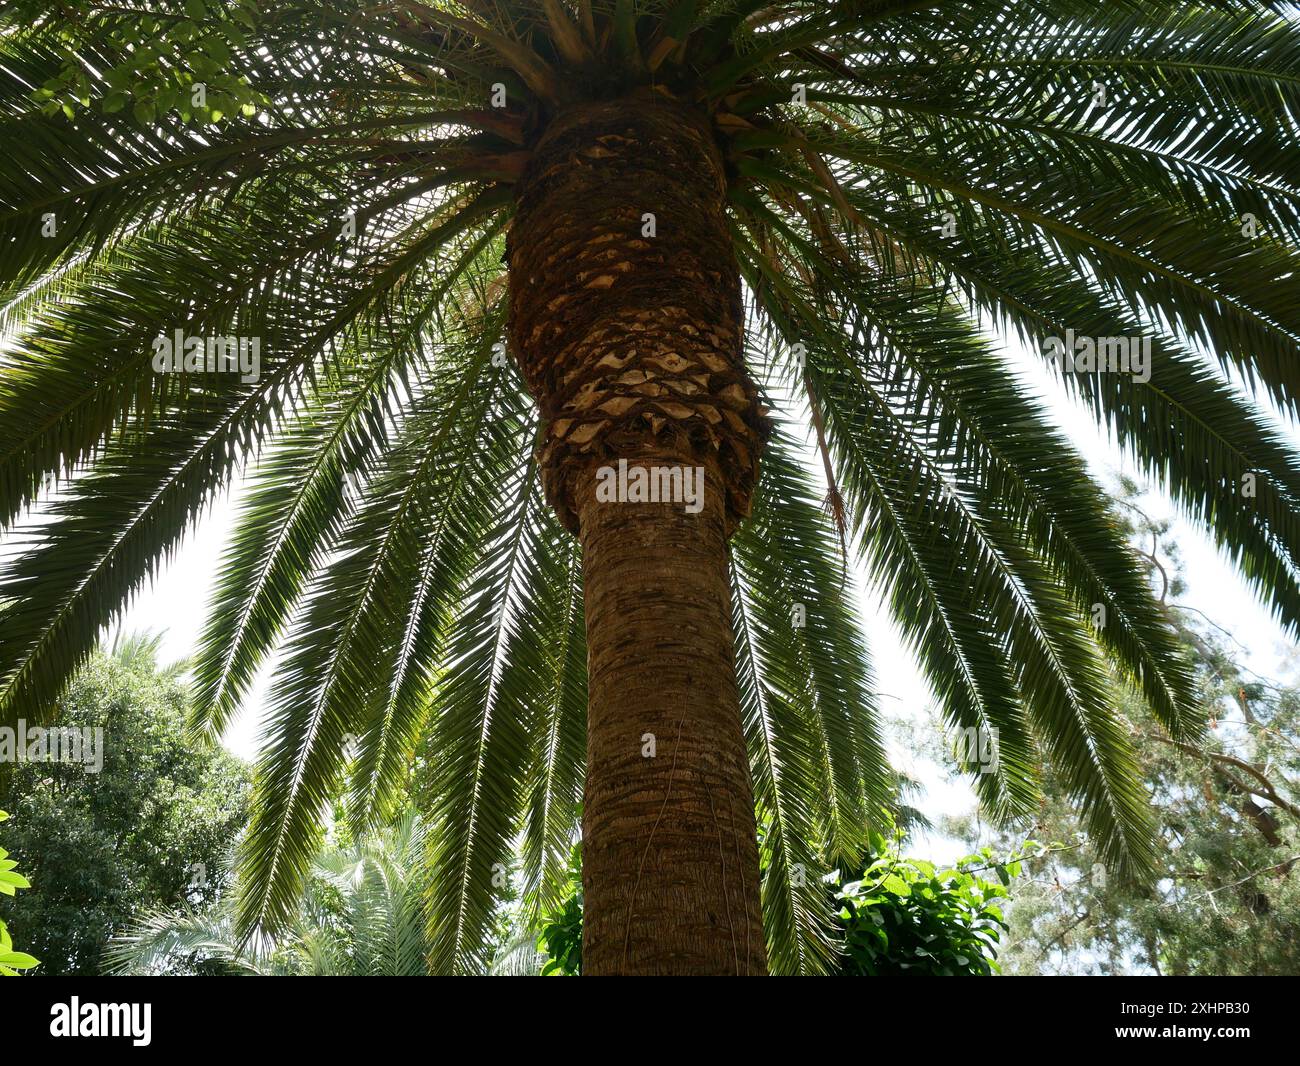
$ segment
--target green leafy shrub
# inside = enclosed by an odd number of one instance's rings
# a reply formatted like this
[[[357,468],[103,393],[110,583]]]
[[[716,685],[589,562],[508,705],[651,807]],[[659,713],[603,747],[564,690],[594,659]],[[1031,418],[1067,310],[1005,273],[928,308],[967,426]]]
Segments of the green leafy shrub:
[[[868,854],[851,876],[835,870],[824,878],[842,955],[837,976],[932,976],[989,975],[998,972],[997,952],[1006,923],[996,901],[1007,897],[1010,881],[1020,873],[1024,850],[999,861],[989,848],[961,860],[954,868],[942,869],[925,860],[902,857],[900,850],[905,835],[900,831],[891,838],[872,833]],[[537,948],[548,958],[541,975],[581,975],[582,906],[579,852],[576,848],[571,861],[570,891],[562,904],[544,918]],[[990,882],[977,875],[990,870],[999,880]],[[1031,842],[1024,847],[1033,854],[1042,847]]]
[[[17,976],[19,971],[33,968],[39,964],[38,960],[29,954],[14,950],[12,940],[4,921],[0,918],[0,976]],[[18,889],[30,888],[30,882],[16,871],[16,862],[8,858],[8,852],[0,847],[0,894],[15,896]],[[4,811],[0,809],[0,822],[7,820],[10,816]]]
[[[582,901],[580,892],[567,898],[559,910],[550,916],[543,927],[538,947],[550,957],[542,970],[542,976],[561,975],[579,975],[581,971],[582,937]]]
[[[870,853],[857,877],[841,884],[839,877],[832,879],[837,921],[842,930],[842,976],[985,976],[999,971],[996,960],[1001,934],[1007,927],[996,901],[1009,896],[1006,886],[977,877],[975,870],[993,869],[1006,884],[1021,871],[1019,861],[995,862],[991,853],[967,857],[950,869],[940,869],[928,861],[903,857],[897,850],[898,838],[892,843],[873,833]]]

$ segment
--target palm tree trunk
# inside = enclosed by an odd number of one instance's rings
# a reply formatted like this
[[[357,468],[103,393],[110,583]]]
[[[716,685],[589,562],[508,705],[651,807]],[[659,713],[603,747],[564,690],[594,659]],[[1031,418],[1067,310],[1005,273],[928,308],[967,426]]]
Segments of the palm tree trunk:
[[[582,542],[589,665],[588,759],[583,822],[584,974],[760,974],[766,971],[753,802],[734,668],[726,540],[748,509],[767,423],[741,357],[743,322],[739,277],[726,227],[724,167],[709,129],[674,103],[649,94],[640,100],[575,107],[552,120],[524,175],[509,238],[511,337],[514,353],[541,408],[545,428],[539,459],[549,501]],[[639,502],[641,477],[663,492]]]

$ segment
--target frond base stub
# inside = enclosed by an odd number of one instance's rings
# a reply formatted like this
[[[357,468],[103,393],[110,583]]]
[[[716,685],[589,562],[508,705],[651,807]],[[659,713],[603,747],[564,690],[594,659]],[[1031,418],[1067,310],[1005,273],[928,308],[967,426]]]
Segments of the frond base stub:
[[[528,385],[541,406],[545,433],[538,453],[548,497],[567,529],[578,531],[575,478],[617,461],[717,466],[722,475],[728,533],[748,513],[762,447],[771,428],[742,358],[743,317],[739,277],[725,220],[725,179],[718,149],[708,125],[690,111],[670,102],[645,97],[577,106],[559,114],[541,138],[519,188],[516,214],[509,237],[511,341]]]

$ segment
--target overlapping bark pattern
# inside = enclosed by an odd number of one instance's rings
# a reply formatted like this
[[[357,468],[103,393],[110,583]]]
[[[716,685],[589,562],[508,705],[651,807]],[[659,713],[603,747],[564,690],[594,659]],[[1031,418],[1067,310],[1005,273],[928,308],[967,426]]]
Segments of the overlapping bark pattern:
[[[516,356],[542,409],[546,433],[540,456],[548,496],[567,527],[576,531],[574,496],[577,481],[616,456],[697,464],[716,457],[725,479],[728,531],[747,513],[767,424],[741,357],[743,320],[738,275],[727,234],[722,163],[708,127],[691,113],[651,94],[641,98],[578,107],[555,118],[537,146],[523,181],[509,240],[511,331]],[[655,236],[644,236],[646,214],[654,215]]]
[[[736,687],[726,540],[749,506],[767,423],[743,364],[740,283],[724,219],[725,187],[721,162],[708,128],[684,110],[652,96],[584,107],[557,116],[539,141],[522,185],[509,242],[512,347],[545,418],[540,460],[549,500],[582,542],[589,681],[587,772],[583,810],[584,974],[762,974],[766,967],[752,792]],[[703,505],[692,513],[679,502],[611,502],[596,495],[597,469],[622,459],[635,466],[689,466],[704,473]],[[646,214],[654,215],[654,236],[644,233]]]

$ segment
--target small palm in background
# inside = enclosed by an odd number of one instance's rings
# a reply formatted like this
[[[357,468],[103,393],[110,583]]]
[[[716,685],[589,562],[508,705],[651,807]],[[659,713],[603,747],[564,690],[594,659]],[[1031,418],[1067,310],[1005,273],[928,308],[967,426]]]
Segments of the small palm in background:
[[[236,932],[234,896],[225,896],[217,906],[201,911],[158,911],[141,917],[131,931],[116,940],[106,952],[106,969],[114,974],[137,975],[171,973],[330,976],[418,976],[426,974],[429,945],[426,939],[422,881],[425,835],[417,817],[411,814],[355,844],[326,848],[313,862],[307,882],[290,924],[274,938],[243,939]]]

